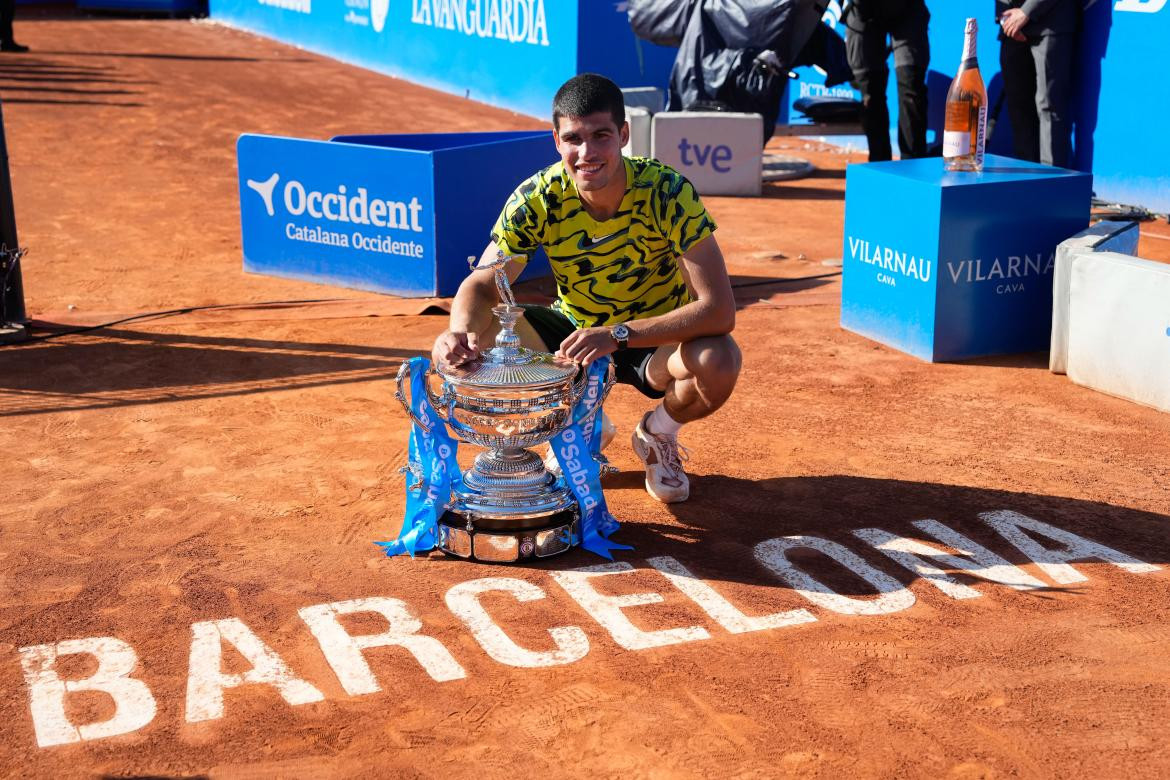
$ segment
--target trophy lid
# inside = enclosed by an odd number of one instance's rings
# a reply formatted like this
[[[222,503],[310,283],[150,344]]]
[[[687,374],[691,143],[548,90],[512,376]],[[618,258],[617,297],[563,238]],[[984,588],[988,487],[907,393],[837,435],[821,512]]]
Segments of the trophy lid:
[[[576,375],[579,369],[575,362],[543,352],[531,350],[521,346],[519,337],[514,330],[515,323],[523,316],[523,309],[515,305],[505,304],[492,309],[501,326],[493,348],[484,352],[478,360],[466,367],[444,367],[438,372],[448,381],[464,386],[493,389],[506,388],[536,389],[560,384]]]
[[[518,347],[501,354],[501,348],[497,347],[488,351],[476,362],[465,368],[445,368],[440,371],[444,379],[460,385],[488,388],[534,388],[558,384],[573,378],[579,369],[576,363],[553,355]]]
[[[506,263],[520,256],[506,256],[498,250],[496,259],[479,263],[479,270],[492,270],[502,304],[493,308],[492,312],[501,325],[494,347],[483,354],[480,359],[468,367],[446,367],[438,370],[445,380],[461,385],[488,388],[537,388],[558,384],[575,376],[579,370],[578,365],[572,361],[522,347],[513,327],[524,315],[524,309],[517,305],[505,271]],[[476,257],[468,257],[469,264],[475,269]]]

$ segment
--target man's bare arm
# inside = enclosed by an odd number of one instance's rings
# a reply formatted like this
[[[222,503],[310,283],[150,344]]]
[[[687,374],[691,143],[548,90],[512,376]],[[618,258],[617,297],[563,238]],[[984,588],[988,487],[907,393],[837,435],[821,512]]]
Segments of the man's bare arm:
[[[647,347],[693,340],[700,337],[729,334],[734,329],[736,312],[734,296],[722,253],[714,236],[709,236],[690,248],[681,258],[681,266],[693,296],[693,301],[671,312],[627,323],[631,331],[630,346]]]
[[[627,344],[632,347],[651,347],[694,340],[701,337],[729,334],[734,328],[736,311],[734,297],[722,254],[714,236],[709,236],[690,248],[681,258],[682,269],[693,296],[693,301],[671,312],[626,323],[631,333]],[[559,354],[584,363],[613,352],[616,347],[611,338],[609,326],[577,330],[562,343]]]
[[[495,280],[495,270],[476,269],[461,284],[452,302],[448,328],[436,339],[432,352],[433,362],[457,366],[474,360],[479,354],[478,334],[482,334],[491,326],[493,319],[491,309],[500,302]],[[511,261],[504,268],[510,282],[514,282],[525,266],[517,261]],[[496,259],[498,248],[494,243],[489,243],[482,253],[479,264]]]

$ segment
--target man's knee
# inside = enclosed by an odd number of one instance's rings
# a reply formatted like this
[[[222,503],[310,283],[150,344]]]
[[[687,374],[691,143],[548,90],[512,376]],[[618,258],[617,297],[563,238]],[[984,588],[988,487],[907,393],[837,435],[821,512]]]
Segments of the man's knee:
[[[926,68],[916,65],[896,66],[895,73],[898,87],[902,94],[925,97],[926,87]]]
[[[702,382],[726,384],[733,387],[742,366],[742,357],[739,347],[730,335],[699,338],[680,345],[680,355],[685,366],[690,373]]]
[[[879,101],[885,102],[888,80],[888,73],[874,74],[867,72],[859,76],[855,70],[853,84],[861,94],[863,105],[868,107],[872,102]]]

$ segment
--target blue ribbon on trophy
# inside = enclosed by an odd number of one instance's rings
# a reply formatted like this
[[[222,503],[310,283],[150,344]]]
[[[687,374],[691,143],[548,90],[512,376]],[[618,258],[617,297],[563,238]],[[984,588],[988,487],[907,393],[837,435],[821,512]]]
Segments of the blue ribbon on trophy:
[[[413,485],[408,479],[405,518],[397,540],[374,543],[384,549],[387,556],[429,551],[437,546],[437,524],[449,501],[453,487],[461,477],[457,459],[458,441],[452,437],[432,405],[425,390],[425,376],[430,364],[426,357],[414,357],[408,361],[410,380],[410,403],[414,412],[408,447],[408,465],[404,470],[414,477]]]
[[[572,490],[579,504],[581,516],[580,525],[582,547],[602,557],[612,560],[611,550],[629,550],[634,548],[611,541],[608,537],[619,528],[619,523],[609,512],[600,484],[602,461],[600,454],[600,435],[601,419],[600,408],[594,413],[587,432],[581,428],[581,421],[600,404],[603,395],[602,391],[610,360],[607,356],[590,364],[586,389],[573,412],[572,423],[552,439],[552,445],[567,486]]]

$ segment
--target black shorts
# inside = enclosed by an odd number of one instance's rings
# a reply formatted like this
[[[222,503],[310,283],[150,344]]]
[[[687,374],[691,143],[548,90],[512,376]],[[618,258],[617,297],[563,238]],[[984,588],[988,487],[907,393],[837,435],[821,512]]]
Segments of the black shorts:
[[[654,399],[660,399],[665,396],[665,392],[652,387],[648,381],[646,373],[651,357],[656,351],[656,347],[630,348],[614,352],[611,357],[614,361],[616,381],[634,387],[645,396]],[[525,311],[525,319],[534,329],[550,352],[556,352],[563,340],[577,328],[563,313],[547,307],[531,304],[520,304]]]

